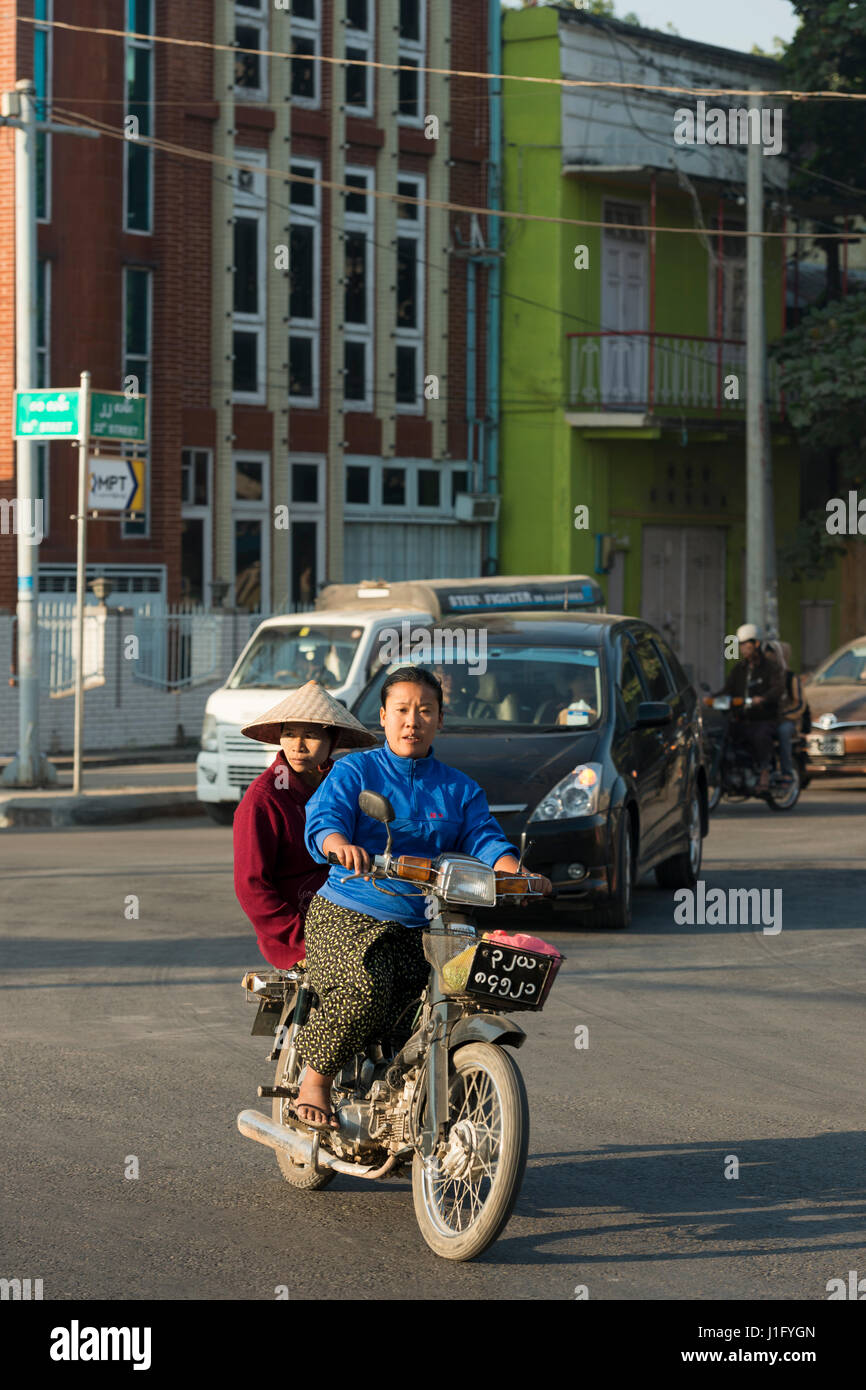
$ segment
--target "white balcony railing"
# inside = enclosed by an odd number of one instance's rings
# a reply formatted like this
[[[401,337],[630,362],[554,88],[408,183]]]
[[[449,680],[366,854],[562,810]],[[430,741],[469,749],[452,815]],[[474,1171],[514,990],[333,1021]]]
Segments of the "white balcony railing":
[[[746,347],[743,341],[706,338],[691,335],[663,334],[632,330],[575,333],[567,335],[569,350],[569,407],[603,411],[702,410],[724,415],[741,414],[745,409],[745,387]],[[777,365],[771,361],[768,372],[769,402],[773,413],[783,412]]]

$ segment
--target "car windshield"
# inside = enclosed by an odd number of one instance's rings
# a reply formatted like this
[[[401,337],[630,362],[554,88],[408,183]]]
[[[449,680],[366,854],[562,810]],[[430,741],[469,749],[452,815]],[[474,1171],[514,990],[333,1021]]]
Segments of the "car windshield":
[[[844,652],[813,677],[814,684],[851,684],[866,683],[866,644],[854,647]]]
[[[514,644],[490,648],[475,660],[429,664],[443,684],[445,728],[562,730],[596,726],[602,714],[602,685],[599,650],[591,648],[560,648]],[[380,689],[386,672],[381,670],[366,688],[353,710],[363,724],[379,729]]]
[[[345,683],[363,631],[362,627],[317,626],[276,626],[261,630],[228,682],[228,689],[259,687],[295,688],[314,679],[328,689],[340,687]]]

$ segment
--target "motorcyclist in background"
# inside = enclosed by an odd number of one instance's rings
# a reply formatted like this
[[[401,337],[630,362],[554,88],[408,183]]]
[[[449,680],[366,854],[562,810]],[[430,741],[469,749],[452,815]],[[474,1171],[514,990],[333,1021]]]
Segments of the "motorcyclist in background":
[[[785,689],[779,705],[780,718],[776,731],[780,755],[780,770],[787,780],[794,776],[793,745],[795,735],[808,733],[812,725],[808,705],[803,695],[800,677],[791,667],[791,648],[789,643],[775,640],[766,644],[779,659],[783,670]]]
[[[713,695],[729,694],[734,697],[752,698],[752,707],[735,710],[731,730],[732,740],[746,746],[759,773],[757,793],[766,792],[769,786],[769,768],[773,753],[773,738],[779,719],[779,702],[785,691],[784,671],[777,657],[762,646],[756,625],[743,623],[737,630],[740,658],[730,673],[722,689]]]

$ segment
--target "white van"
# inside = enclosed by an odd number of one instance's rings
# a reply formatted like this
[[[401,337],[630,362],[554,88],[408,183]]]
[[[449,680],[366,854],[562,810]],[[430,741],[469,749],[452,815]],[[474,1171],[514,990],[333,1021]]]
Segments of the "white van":
[[[272,617],[262,622],[243,649],[225,685],[212,693],[207,701],[196,768],[197,798],[211,818],[219,824],[231,824],[236,806],[247,787],[274,759],[279,746],[260,743],[241,734],[241,728],[312,678],[320,682],[332,696],[350,708],[379,662],[379,634],[386,628],[400,630],[401,621],[432,622],[433,614],[420,608],[347,608]]]

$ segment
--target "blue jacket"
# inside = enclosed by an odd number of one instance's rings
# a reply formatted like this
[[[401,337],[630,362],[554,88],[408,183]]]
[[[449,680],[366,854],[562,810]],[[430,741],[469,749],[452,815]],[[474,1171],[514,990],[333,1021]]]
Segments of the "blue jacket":
[[[305,840],[311,857],[318,863],[327,862],[320,848],[329,833],[342,832],[350,843],[360,845],[372,855],[385,851],[386,826],[358,810],[358,793],[365,788],[387,796],[397,817],[391,824],[392,852],[434,858],[448,849],[472,855],[492,867],[502,854],[517,854],[490,812],[484,792],[470,777],[434,758],[432,748],[425,758],[404,758],[393,753],[387,744],[381,747],[349,754],[338,761],[307,803]],[[392,920],[408,926],[424,926],[425,900],[417,888],[390,897],[358,877],[340,885],[348,870],[333,864],[320,895],[335,903],[382,920]],[[399,892],[399,884],[391,879],[384,886]]]

